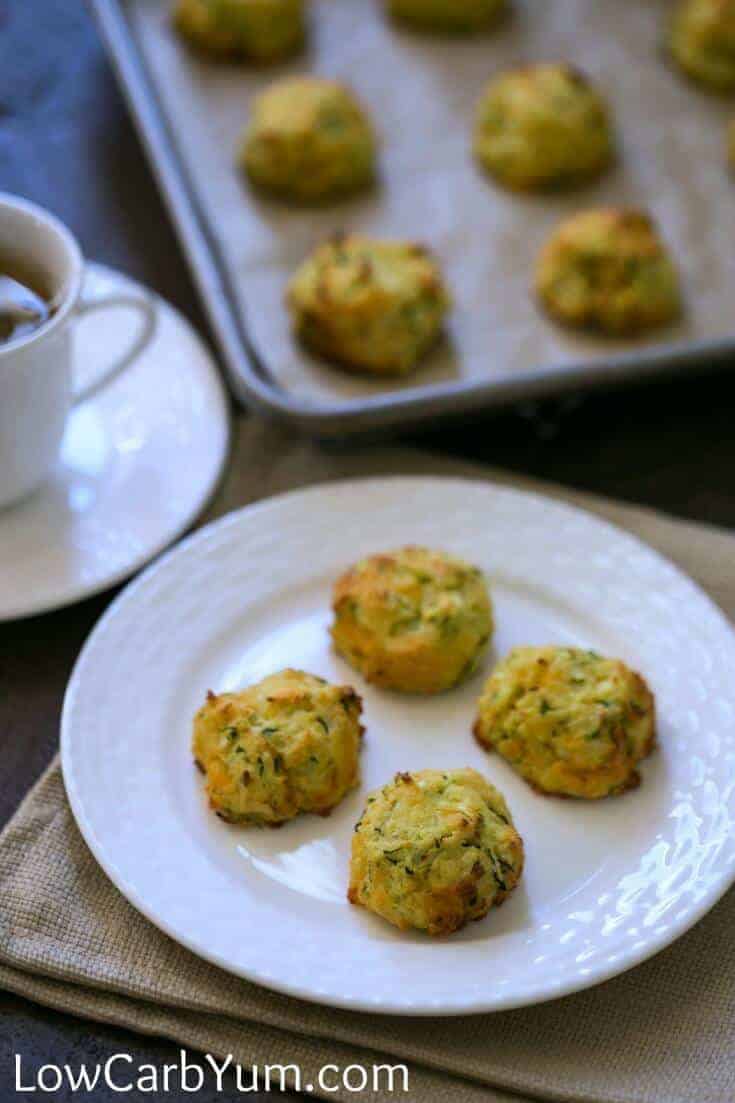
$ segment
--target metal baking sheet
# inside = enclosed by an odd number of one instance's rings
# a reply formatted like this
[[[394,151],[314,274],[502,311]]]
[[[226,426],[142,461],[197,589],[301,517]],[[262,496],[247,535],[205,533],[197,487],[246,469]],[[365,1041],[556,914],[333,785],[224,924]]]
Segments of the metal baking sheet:
[[[497,32],[468,39],[434,37],[398,30],[384,19],[379,0],[311,0],[311,42],[304,56],[282,67],[252,69],[193,56],[171,30],[169,0],[93,0],[103,31],[194,271],[239,396],[319,434],[337,435],[552,393],[566,388],[616,382],[733,358],[735,351],[735,187],[725,160],[725,128],[733,106],[697,90],[671,70],[661,45],[669,0],[619,0],[613,5],[590,0],[515,0],[513,17]],[[287,278],[314,245],[339,229],[424,240],[441,259],[456,302],[446,337],[415,376],[400,382],[372,381],[344,374],[307,355],[292,339],[282,298]],[[579,208],[620,203],[651,209],[681,266],[687,307],[683,322],[642,341],[615,341],[561,331],[539,313],[529,292],[535,255],[557,220]],[[508,66],[537,59],[569,59],[592,75],[614,110],[620,147],[619,165],[597,184],[565,196],[517,197],[498,189],[477,170],[469,153],[475,102],[488,77]],[[278,76],[306,70],[347,80],[370,108],[381,139],[381,180],[373,193],[326,210],[293,209],[252,195],[235,167],[235,151],[253,96]]]

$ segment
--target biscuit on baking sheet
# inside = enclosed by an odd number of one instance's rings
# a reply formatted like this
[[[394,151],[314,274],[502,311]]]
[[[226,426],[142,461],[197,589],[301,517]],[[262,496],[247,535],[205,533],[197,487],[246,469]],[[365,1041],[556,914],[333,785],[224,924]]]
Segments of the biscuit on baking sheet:
[[[715,91],[725,92],[735,89],[735,0],[678,0],[671,21],[669,32],[669,44],[671,55],[682,70],[690,77],[702,85]]]
[[[609,114],[603,98],[584,74],[569,65],[547,63],[522,66],[496,77],[485,89],[477,108],[474,136],[474,153],[481,166],[503,185],[513,190],[536,191],[575,186],[598,175],[610,165],[614,155],[614,140]]]
[[[538,259],[535,276],[535,290],[540,303],[551,317],[568,326],[589,329],[616,336],[635,335],[667,324],[678,318],[682,310],[681,290],[677,270],[651,216],[643,212],[618,209],[598,209],[579,213],[564,221],[549,238]]]
[[[452,688],[476,670],[485,653],[493,628],[493,612],[483,572],[463,561],[440,551],[411,546],[365,558],[348,570],[335,584],[333,599],[334,619],[331,632],[336,650],[370,682],[382,687],[410,693],[433,694]]]
[[[639,784],[638,763],[652,752],[655,742],[655,709],[653,696],[644,680],[621,662],[578,647],[517,647],[494,668],[480,698],[474,732],[477,740],[485,749],[497,751],[532,786],[543,793],[595,799],[618,794]]]
[[[453,933],[468,922],[483,918],[492,907],[500,905],[517,884],[523,870],[524,848],[503,796],[480,774],[473,769],[439,770],[426,769],[413,773],[398,773],[394,780],[370,795],[353,837],[348,896],[351,903],[365,907],[401,929],[418,929],[434,936]]]
[[[297,52],[303,44],[306,33],[304,0],[176,0],[173,15],[174,25],[178,32],[195,47],[209,54],[264,63],[280,60]]]
[[[296,337],[312,352],[351,372],[379,376],[403,376],[414,370],[439,336],[451,302],[438,264],[425,247],[411,242],[373,239],[354,234],[337,237],[318,247],[298,269],[289,284],[286,297]]]
[[[344,196],[366,187],[375,179],[376,140],[367,113],[349,88],[335,81],[317,77],[301,76],[285,78],[271,85],[256,99],[240,150],[239,162],[254,185],[279,197],[301,203],[317,203]]]
[[[210,694],[194,719],[192,748],[195,761],[206,776],[206,790],[212,809],[227,822],[260,825],[278,825],[304,811],[326,815],[359,781],[359,753],[363,729],[360,722],[361,700],[351,687],[334,685],[303,671],[286,669],[238,693]]]

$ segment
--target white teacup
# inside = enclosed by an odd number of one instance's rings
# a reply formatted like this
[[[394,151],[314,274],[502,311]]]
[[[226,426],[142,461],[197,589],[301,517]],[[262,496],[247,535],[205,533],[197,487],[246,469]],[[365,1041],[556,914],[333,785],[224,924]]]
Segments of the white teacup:
[[[152,300],[141,296],[116,293],[93,298],[85,297],[82,290],[84,263],[77,241],[59,220],[34,204],[0,192],[0,257],[11,269],[16,263],[20,271],[32,273],[53,309],[51,317],[30,334],[0,343],[0,509],[32,493],[48,476],[56,463],[67,417],[72,406],[90,397],[134,362],[150,341],[155,328],[156,314]],[[77,318],[92,311],[121,306],[135,308],[141,315],[143,324],[133,344],[111,364],[101,365],[83,387],[75,387],[72,377],[72,328]]]

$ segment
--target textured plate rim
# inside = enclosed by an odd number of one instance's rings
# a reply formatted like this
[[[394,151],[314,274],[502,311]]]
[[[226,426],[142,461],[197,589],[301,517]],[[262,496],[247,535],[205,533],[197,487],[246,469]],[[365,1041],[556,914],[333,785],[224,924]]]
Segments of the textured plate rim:
[[[233,511],[189,535],[161,557],[155,560],[114,599],[83,644],[69,679],[62,708],[60,742],[61,764],[65,787],[75,822],[94,857],[114,886],[154,926],[195,955],[229,973],[270,990],[310,1003],[347,1010],[403,1017],[445,1017],[506,1011],[553,1001],[596,986],[625,973],[669,947],[700,921],[735,883],[735,867],[721,872],[695,905],[689,905],[683,917],[675,919],[666,931],[651,938],[641,949],[625,949],[614,963],[598,966],[590,976],[574,976],[550,990],[547,985],[518,996],[461,1004],[395,1002],[329,995],[327,1000],[318,992],[275,979],[255,969],[238,968],[181,931],[147,905],[139,893],[117,874],[114,863],[106,854],[85,811],[84,800],[75,783],[72,760],[71,714],[80,673],[96,643],[96,638],[127,603],[133,600],[153,576],[166,569],[171,560],[208,541],[212,534],[238,523],[244,514],[254,516],[274,505],[322,493],[334,488],[439,483],[446,485],[481,487],[522,497],[528,504],[549,505],[601,527],[676,573],[680,585],[684,585],[703,604],[732,638],[733,626],[714,600],[676,564],[637,536],[592,512],[540,492],[508,486],[492,479],[424,475],[389,476],[337,479],[281,493]]]

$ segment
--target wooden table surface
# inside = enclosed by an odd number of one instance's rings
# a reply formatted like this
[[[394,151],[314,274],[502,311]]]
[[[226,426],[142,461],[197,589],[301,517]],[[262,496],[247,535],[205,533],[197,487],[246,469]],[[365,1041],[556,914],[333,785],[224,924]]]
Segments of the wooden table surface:
[[[0,0],[0,188],[36,201],[59,215],[76,233],[87,256],[119,268],[154,287],[206,332],[202,311],[90,18],[79,0]],[[422,445],[667,510],[680,516],[735,527],[734,375],[724,370],[694,377],[524,409],[421,436]],[[112,596],[108,594],[55,614],[0,626],[0,824],[6,820],[57,748],[59,715],[65,684],[81,644]],[[0,1098],[9,1098],[12,1054],[20,1052],[28,1065],[102,1060],[123,1049],[139,1062],[173,1060],[176,1047],[53,1013],[0,992]],[[214,1086],[195,1097],[203,1102],[215,1098]],[[97,1101],[120,1098],[100,1089]],[[60,1092],[56,1100],[73,1099]]]

